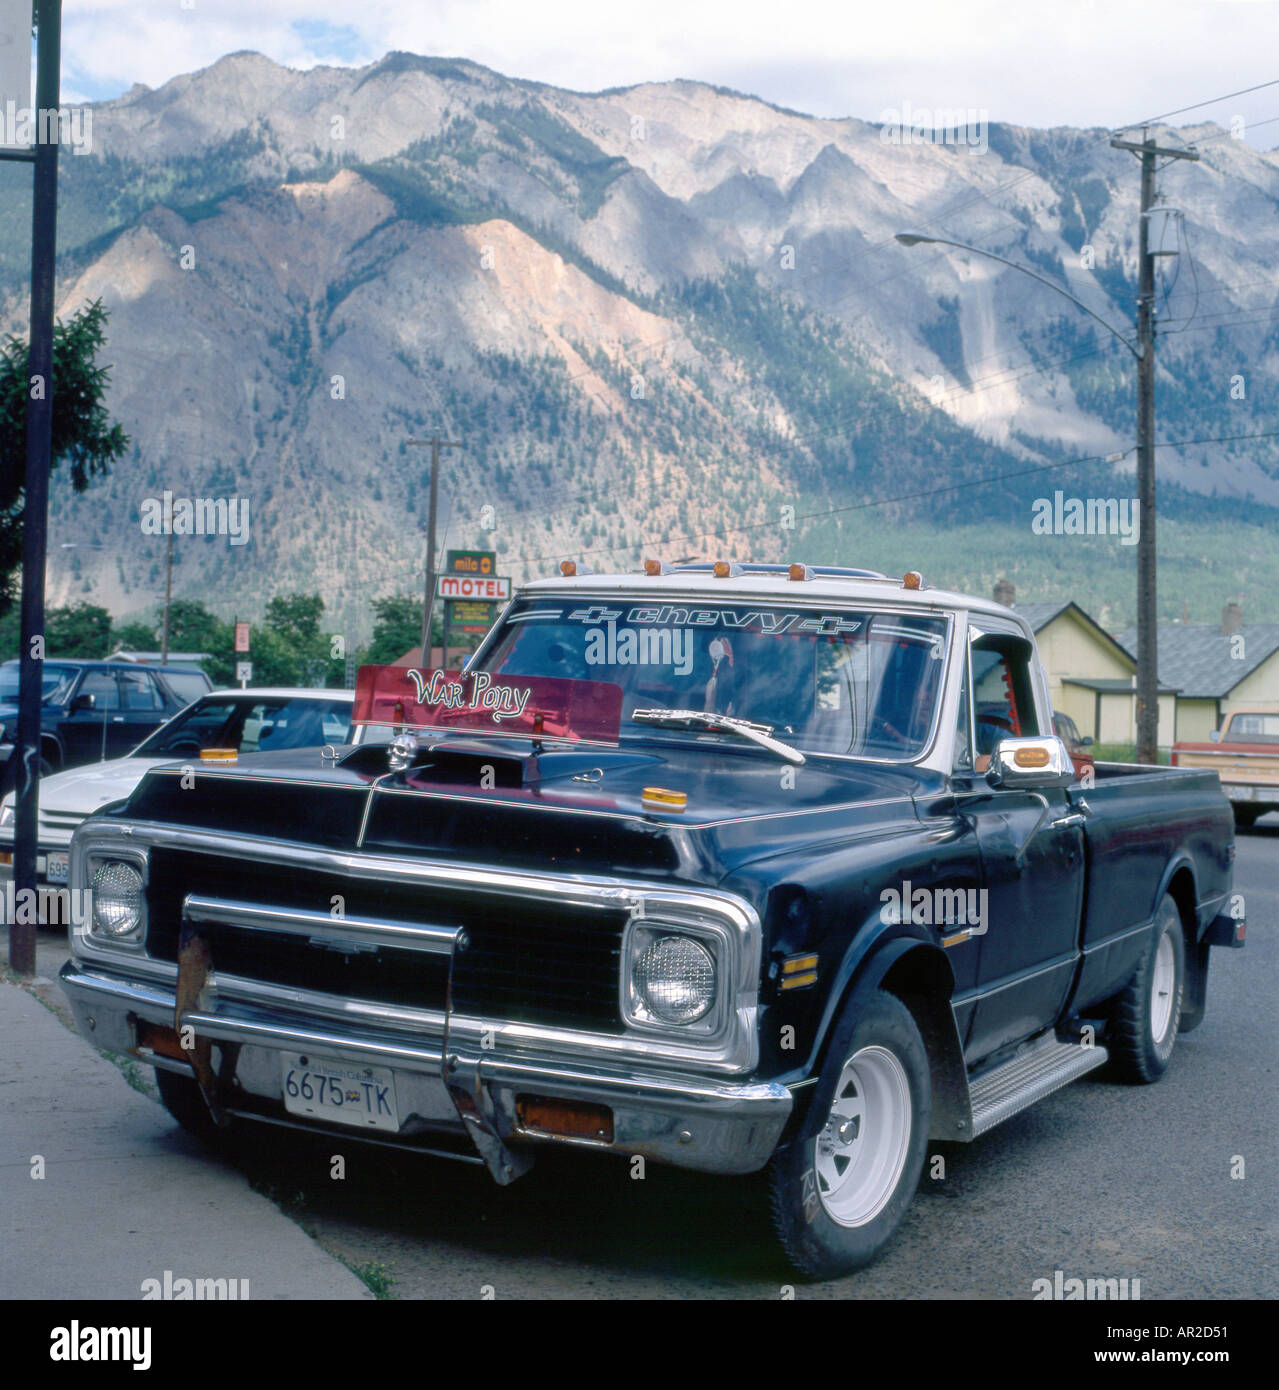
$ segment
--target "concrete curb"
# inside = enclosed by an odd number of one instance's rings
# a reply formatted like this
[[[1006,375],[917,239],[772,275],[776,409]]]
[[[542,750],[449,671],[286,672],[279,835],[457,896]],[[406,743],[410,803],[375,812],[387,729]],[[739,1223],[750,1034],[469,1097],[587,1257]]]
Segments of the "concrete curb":
[[[131,1088],[123,1075],[22,987],[0,983],[0,1297],[36,1299],[141,1299],[145,1280],[215,1279],[254,1299],[352,1299],[373,1297],[363,1283],[264,1197],[251,1190],[242,1174],[207,1154],[197,1141],[183,1133],[160,1105]],[[43,1162],[44,1177],[35,1177],[37,1155]]]

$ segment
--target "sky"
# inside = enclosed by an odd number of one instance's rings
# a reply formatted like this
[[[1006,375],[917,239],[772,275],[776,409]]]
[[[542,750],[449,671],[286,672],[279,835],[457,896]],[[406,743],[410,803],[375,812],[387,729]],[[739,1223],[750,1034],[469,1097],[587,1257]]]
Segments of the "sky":
[[[1121,126],[1279,77],[1279,0],[916,0],[896,4],[880,0],[638,0],[630,4],[592,0],[272,0],[64,0],[63,100],[99,100],[119,95],[138,81],[152,87],[246,48],[293,67],[366,64],[393,50],[472,59],[505,74],[584,91],[686,77],[733,88],[808,114],[878,120],[900,107],[973,107],[990,120],[1037,126]],[[1249,142],[1270,149],[1279,139],[1279,86],[1181,116],[1181,121],[1245,119]]]

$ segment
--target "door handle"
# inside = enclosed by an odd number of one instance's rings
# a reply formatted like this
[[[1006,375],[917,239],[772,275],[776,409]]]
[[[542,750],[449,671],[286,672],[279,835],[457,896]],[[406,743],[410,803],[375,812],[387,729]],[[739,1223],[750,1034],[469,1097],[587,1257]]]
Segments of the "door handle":
[[[1050,824],[1051,829],[1062,829],[1084,825],[1086,818],[1084,813],[1076,811],[1054,820]]]
[[[112,716],[112,723],[119,723],[124,722],[124,716],[120,715]]]

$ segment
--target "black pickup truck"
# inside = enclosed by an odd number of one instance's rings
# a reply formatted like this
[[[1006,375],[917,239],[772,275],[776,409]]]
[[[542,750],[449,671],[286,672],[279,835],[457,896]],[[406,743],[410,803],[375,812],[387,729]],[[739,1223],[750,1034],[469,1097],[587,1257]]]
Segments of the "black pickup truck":
[[[568,1145],[723,1174],[750,1174],[783,1256],[804,1276],[827,1277],[868,1263],[893,1235],[915,1190],[930,1140],[967,1141],[1095,1067],[1126,1083],[1154,1082],[1169,1064],[1176,1036],[1204,1018],[1210,946],[1242,946],[1244,924],[1228,913],[1234,850],[1231,814],[1214,773],[1100,764],[1078,779],[1058,737],[1031,630],[1008,608],[864,570],[649,562],[639,575],[562,574],[519,591],[463,675],[365,667],[357,684],[356,719],[394,727],[392,744],[249,756],[236,763],[153,770],[128,800],[86,821],[72,840],[72,886],[92,892],[92,910],[61,976],[82,1028],[95,1044],[154,1064],[164,1102],[190,1128],[283,1124],[483,1161],[499,1184],[516,1180],[544,1145]]]

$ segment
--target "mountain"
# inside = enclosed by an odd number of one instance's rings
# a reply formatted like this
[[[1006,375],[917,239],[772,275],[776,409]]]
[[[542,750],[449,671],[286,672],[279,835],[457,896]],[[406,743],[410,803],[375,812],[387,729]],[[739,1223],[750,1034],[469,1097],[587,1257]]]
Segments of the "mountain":
[[[91,107],[93,150],[61,158],[59,313],[101,296],[110,312],[111,407],[135,442],[112,478],[79,499],[53,488],[51,602],[90,596],[121,614],[152,607],[163,586],[164,541],[141,528],[148,497],[247,497],[249,539],[181,537],[174,587],[230,616],[256,616],[274,592],[319,588],[336,628],[367,636],[373,596],[420,586],[430,453],[407,442],[436,433],[465,447],[442,455],[443,543],[494,548],[515,578],[551,571],[562,556],[631,567],[646,552],[868,563],[974,587],[1007,570],[1024,598],[1070,596],[1130,619],[1135,549],[1118,538],[1032,534],[1035,500],[1047,496],[1132,496],[1134,366],[1125,349],[1059,296],[995,262],[935,246],[900,247],[892,234],[914,226],[1012,258],[1059,282],[1129,337],[1135,296],[1138,164],[1101,130],[983,128],[962,144],[910,138],[868,121],[816,119],[726,90],[683,81],[585,94],[507,78],[470,62],[394,53],[367,68],[294,71],[242,52],[204,70]],[[1161,173],[1161,198],[1181,211],[1180,252],[1160,275],[1159,439],[1218,439],[1279,429],[1279,151],[1258,152],[1216,125],[1159,130],[1203,153]],[[1278,616],[1279,447],[1263,437],[1158,450],[1164,610],[1213,618],[1225,597],[1249,592],[1250,613]],[[0,165],[0,328],[25,332],[26,169]]]

